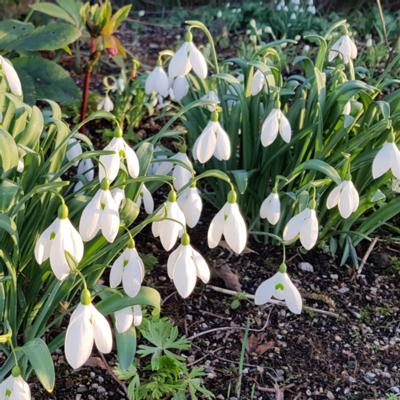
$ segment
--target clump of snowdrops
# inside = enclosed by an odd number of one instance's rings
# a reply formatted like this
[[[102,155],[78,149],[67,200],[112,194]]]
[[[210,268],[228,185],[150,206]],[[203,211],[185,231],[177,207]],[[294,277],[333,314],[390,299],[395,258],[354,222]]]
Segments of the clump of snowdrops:
[[[278,40],[268,43],[260,43],[253,47],[247,59],[237,57],[218,62],[212,36],[204,25],[196,21],[188,21],[188,31],[183,44],[171,58],[166,51],[161,53],[156,67],[147,78],[146,87],[149,93],[155,91],[162,101],[168,96],[185,109],[201,100],[211,102],[210,106],[192,108],[180,119],[188,132],[186,139],[196,171],[200,173],[217,168],[226,172],[239,189],[238,203],[249,225],[250,234],[276,243],[293,244],[298,238],[305,250],[309,250],[319,243],[323,249],[329,249],[334,255],[339,248],[342,253],[341,264],[350,259],[358,266],[356,247],[362,240],[371,240],[369,235],[400,212],[400,205],[392,188],[399,178],[399,151],[396,144],[400,101],[397,85],[390,75],[392,65],[376,80],[373,86],[362,80],[363,74],[352,64],[357,57],[357,47],[346,21],[341,21],[332,26],[325,36],[312,35],[305,39],[319,48],[314,59],[298,54],[289,65],[284,62],[283,49],[295,43],[291,40]],[[204,193],[205,198],[219,208],[223,205],[227,189],[218,182],[211,181],[212,189]],[[199,30],[205,34],[208,42],[202,53],[195,44],[192,33]],[[163,67],[169,60],[168,71]]]
[[[191,242],[188,227],[194,227],[200,219],[203,205],[197,186],[202,180],[212,177],[223,180],[230,189],[223,210],[219,212],[210,227],[210,246],[217,247],[222,235],[235,252],[242,253],[247,239],[247,230],[236,201],[236,191],[229,177],[218,170],[196,175],[186,158],[154,162],[154,145],[164,137],[178,135],[169,129],[176,117],[166,124],[157,135],[140,143],[134,149],[124,138],[124,133],[114,116],[106,111],[97,111],[72,129],[63,121],[61,108],[50,100],[42,109],[23,103],[20,80],[10,60],[1,57],[0,84],[0,322],[0,349],[4,358],[0,370],[0,398],[30,399],[29,378],[33,370],[45,389],[52,392],[55,382],[55,373],[51,353],[63,346],[66,360],[73,369],[84,366],[95,346],[100,353],[111,353],[114,342],[119,357],[126,368],[133,366],[136,346],[136,327],[142,323],[143,307],[151,307],[156,315],[160,309],[160,295],[156,290],[143,285],[146,271],[141,252],[140,232],[148,225],[166,251],[171,251],[168,261],[168,274],[182,297],[189,297],[199,279],[207,284],[210,272],[206,261]],[[107,118],[115,127],[114,137],[104,149],[95,151],[89,137],[79,132],[84,124],[99,118]],[[168,196],[160,206],[155,206],[151,191],[147,187],[155,183],[166,185],[169,189]],[[154,168],[165,170],[165,174],[149,175]],[[145,213],[137,223],[141,207]],[[173,168],[173,176],[166,175]]]

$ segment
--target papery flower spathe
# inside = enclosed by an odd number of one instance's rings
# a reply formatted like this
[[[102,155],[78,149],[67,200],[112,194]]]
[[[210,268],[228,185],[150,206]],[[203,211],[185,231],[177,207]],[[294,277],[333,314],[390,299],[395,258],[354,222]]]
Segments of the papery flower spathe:
[[[215,104],[208,105],[207,108],[210,112],[216,111],[220,102],[219,98],[216,92],[217,91],[211,90],[210,91],[205,94],[205,95],[201,97],[201,100],[207,101],[211,101]]]
[[[329,52],[328,57],[329,62],[333,61],[337,56],[343,59],[344,63],[347,64],[353,59],[356,59],[357,55],[357,48],[355,44],[351,38],[347,35],[343,35],[334,43]]]
[[[186,223],[185,217],[176,200],[176,192],[172,189],[168,196],[168,198],[163,207],[158,211],[157,215],[161,220],[152,223],[152,232],[155,237],[160,237],[161,244],[166,251],[170,251],[178,239],[178,235],[180,238],[184,232],[184,227]]]
[[[296,314],[300,314],[302,309],[302,298],[298,290],[290,279],[286,271],[286,265],[282,264],[280,267],[278,272],[270,278],[263,282],[257,289],[255,295],[255,305],[261,305],[270,301],[273,296],[276,299],[285,301],[286,305],[290,311]]]
[[[139,293],[145,274],[144,264],[135,247],[135,243],[133,239],[131,239],[128,244],[127,248],[122,253],[114,262],[111,268],[110,275],[110,288],[117,288],[121,283],[126,294],[130,297],[134,297]]]
[[[40,236],[35,246],[34,252],[36,261],[41,264],[49,258],[51,268],[57,279],[62,280],[66,278],[70,271],[70,265],[67,257],[70,256],[75,263],[79,263],[83,257],[84,247],[82,239],[79,233],[73,226],[68,218],[68,207],[64,204],[59,207],[58,216],[54,221]]]
[[[206,61],[203,55],[200,50],[196,47],[192,40],[192,35],[190,31],[187,31],[185,37],[185,41],[176,53],[175,53],[170,62],[168,70],[168,74],[170,78],[174,78],[182,75],[186,75],[193,69],[195,73],[199,78],[204,79],[207,77],[208,70]]]
[[[220,242],[223,235],[228,246],[236,253],[240,254],[245,248],[247,240],[247,230],[245,222],[240,212],[239,207],[236,201],[237,195],[232,189],[228,195],[227,201],[218,213],[213,218],[209,227],[208,234],[208,246],[211,248],[215,248]]]
[[[280,218],[281,212],[281,208],[279,196],[277,192],[273,191],[272,193],[268,195],[266,199],[263,202],[260,208],[260,217],[264,219],[266,218],[271,225],[276,225]]]
[[[133,326],[135,327],[141,325],[143,318],[142,310],[140,305],[134,305],[133,307],[129,306],[117,311],[114,313],[115,319],[115,327],[119,333],[123,333],[129,330]]]
[[[210,120],[205,128],[195,142],[193,148],[193,157],[201,163],[207,162],[212,156],[216,157],[220,161],[229,159],[231,155],[231,146],[229,137],[225,130],[222,127],[218,120],[218,112],[213,112]]]
[[[86,288],[82,293],[80,303],[72,313],[66,333],[64,349],[67,362],[72,368],[76,369],[84,365],[89,358],[92,352],[94,342],[98,350],[102,353],[106,354],[111,352],[112,348],[112,334],[110,326],[107,320],[95,307],[91,302],[91,296]]]
[[[290,143],[292,132],[290,122],[279,108],[274,108],[267,117],[264,122],[262,126],[261,133],[261,142],[264,147],[271,145],[276,139],[279,133],[281,137],[286,143]]]
[[[14,368],[13,373],[3,381],[0,385],[0,400],[31,400],[31,393],[30,388],[26,381],[22,377],[19,372],[19,368]]]
[[[316,211],[312,208],[306,208],[301,212],[291,218],[285,227],[283,233],[283,237],[284,241],[291,241],[299,237],[301,243],[305,249],[309,250],[314,247],[316,243],[318,238],[319,228],[318,220],[316,216]]]
[[[190,228],[194,228],[197,224],[200,218],[203,206],[203,203],[198,189],[195,185],[187,188],[179,195],[177,200],[178,204],[185,216],[186,222]]]
[[[112,243],[117,236],[120,224],[119,210],[119,204],[114,199],[109,189],[109,181],[105,179],[101,182],[101,187],[85,207],[82,213],[79,226],[79,231],[83,240],[85,241],[89,241],[95,237],[99,230],[100,230],[108,242]]]
[[[372,174],[374,179],[376,179],[383,175],[388,171],[391,170],[392,174],[398,179],[400,179],[400,152],[397,146],[393,140],[389,142],[385,142],[382,147],[377,153],[374,158],[372,166]]]
[[[99,158],[99,180],[102,181],[105,177],[112,182],[117,177],[120,167],[120,161],[125,159],[128,172],[132,178],[136,178],[139,174],[139,162],[135,152],[125,141],[122,137],[122,132],[120,131],[103,150],[112,151],[115,153],[108,155],[101,155]]]
[[[21,83],[18,75],[12,63],[6,58],[0,55],[0,65],[1,69],[3,72],[11,92],[13,94],[17,96],[22,96],[23,93]]]
[[[141,186],[136,202],[136,203],[140,209],[142,203],[143,201],[144,208],[146,213],[149,214],[153,213],[154,209],[154,201],[151,193],[147,188],[144,182]]]
[[[104,98],[100,101],[97,107],[97,110],[103,110],[109,112],[113,111],[114,107],[114,103],[113,102],[108,94],[106,94]]]
[[[337,205],[341,216],[346,219],[354,212],[358,209],[359,203],[359,195],[354,185],[351,180],[344,180],[331,191],[327,199],[327,208],[330,209]]]
[[[188,234],[184,233],[181,240],[181,243],[176,250],[171,253],[168,259],[167,265],[168,275],[173,282],[180,296],[186,298],[191,294],[195,287],[198,276],[204,283],[208,283],[210,276],[210,270],[205,260],[199,252],[194,249],[190,244],[190,239]]]
[[[158,63],[154,69],[148,76],[145,83],[145,90],[146,94],[150,95],[154,92],[162,96],[163,97],[167,97],[169,92],[169,81],[168,77],[161,64],[162,63]]]

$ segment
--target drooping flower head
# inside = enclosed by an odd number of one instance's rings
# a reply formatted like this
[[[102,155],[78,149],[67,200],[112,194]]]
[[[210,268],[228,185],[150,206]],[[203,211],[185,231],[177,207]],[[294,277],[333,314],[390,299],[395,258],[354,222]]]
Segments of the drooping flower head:
[[[343,58],[344,63],[347,64],[352,60],[356,59],[357,55],[357,48],[355,44],[348,34],[343,35],[334,43],[329,52],[328,57],[329,62],[333,61],[337,57]]]
[[[34,252],[36,261],[41,264],[49,258],[51,268],[57,279],[62,280],[66,278],[70,272],[70,262],[79,263],[83,257],[84,247],[81,236],[68,219],[68,207],[64,204],[59,207],[58,216],[54,221],[40,236],[36,243]]]
[[[385,142],[382,147],[377,153],[374,158],[372,166],[372,174],[374,179],[376,179],[383,175],[388,171],[391,170],[392,174],[398,179],[400,179],[400,152],[394,140],[389,141],[391,142]]]
[[[108,93],[107,93],[102,100],[98,103],[97,108],[97,110],[103,110],[109,112],[113,111],[114,107],[114,104]]]
[[[187,225],[191,228],[194,228],[197,224],[200,218],[203,206],[203,204],[200,193],[198,189],[194,183],[193,185],[187,188],[180,193],[177,200],[179,206],[184,213]]]
[[[206,61],[202,53],[198,49],[193,42],[193,37],[189,29],[185,35],[185,41],[179,49],[174,55],[171,60],[169,65],[168,72],[170,78],[174,78],[180,76],[185,76],[193,69],[195,73],[199,78],[204,79],[207,77],[208,70]]]
[[[271,145],[276,139],[279,133],[281,137],[286,143],[290,143],[292,132],[290,122],[279,108],[274,108],[267,117],[264,122],[262,126],[261,133],[261,142],[264,147]]]
[[[115,319],[115,327],[119,333],[123,333],[129,330],[133,325],[134,327],[138,326],[142,323],[143,317],[142,310],[140,305],[134,305],[133,307],[129,306],[117,311],[114,313]]]
[[[148,76],[145,83],[145,90],[146,94],[150,94],[155,93],[163,97],[167,97],[169,92],[169,80],[167,75],[163,68],[162,63],[160,57],[157,62],[157,66],[154,69]]]
[[[184,233],[181,239],[181,243],[176,250],[171,253],[168,259],[167,267],[168,271],[168,275],[173,282],[177,290],[181,297],[186,298],[191,294],[194,289],[198,276],[204,283],[208,283],[210,276],[210,270],[205,260],[199,252],[194,249],[190,244],[190,239],[188,234]]]
[[[81,216],[79,227],[79,231],[84,241],[89,241],[93,239],[100,230],[108,242],[112,243],[117,236],[120,224],[119,209],[119,205],[115,200],[111,194],[109,181],[107,179],[103,179],[101,186],[95,195],[89,202],[84,209]]]
[[[154,201],[151,193],[147,188],[144,182],[141,186],[138,196],[136,200],[136,203],[140,209],[142,203],[143,203],[145,211],[148,214],[152,214],[154,210]]]
[[[31,393],[30,388],[26,381],[22,378],[19,367],[14,367],[11,375],[6,378],[0,385],[0,400],[31,400]]]
[[[111,352],[112,348],[112,334],[110,326],[107,320],[95,307],[92,303],[90,292],[85,288],[82,293],[80,303],[72,313],[66,333],[64,348],[66,359],[69,364],[72,368],[76,369],[84,365],[89,358],[92,352],[94,342],[98,350],[102,353],[106,354]]]
[[[218,112],[213,112],[211,115],[211,119],[201,134],[196,140],[193,147],[193,157],[201,163],[207,162],[212,156],[216,157],[220,161],[229,159],[231,155],[231,146],[229,137],[225,130],[222,127],[218,120]]]
[[[171,250],[178,238],[182,236],[186,222],[185,217],[176,200],[177,200],[176,192],[172,189],[168,196],[168,198],[163,207],[158,211],[157,216],[161,219],[157,221],[152,222],[152,232],[155,237],[159,237],[162,245],[166,251]]]
[[[273,296],[276,299],[285,301],[286,304],[290,311],[296,314],[300,314],[302,309],[302,299],[299,292],[290,279],[286,271],[287,269],[286,265],[283,263],[280,267],[278,272],[270,278],[263,282],[261,284],[257,289],[255,295],[255,305],[261,305],[270,301]]]
[[[116,259],[111,268],[110,277],[110,287],[115,288],[122,283],[124,291],[130,297],[134,297],[139,293],[145,274],[144,264],[135,247],[135,242],[132,238],[129,242],[127,247],[120,256]]]
[[[110,182],[114,181],[118,174],[120,167],[120,162],[125,160],[128,173],[132,178],[136,178],[139,174],[139,161],[135,152],[125,141],[122,136],[122,131],[119,129],[116,135],[104,149],[105,150],[114,152],[108,155],[101,155],[99,158],[99,180],[101,181],[106,177]]]
[[[359,203],[359,195],[352,181],[350,180],[344,180],[331,191],[327,199],[327,208],[330,209],[337,205],[341,216],[346,219],[354,212],[358,209]]]
[[[240,254],[245,248],[247,240],[247,230],[245,222],[240,212],[235,191],[231,190],[228,195],[227,201],[220,211],[213,218],[209,227],[208,234],[208,246],[211,248],[215,248],[219,243],[223,235],[227,244],[235,253]]]
[[[281,210],[279,195],[276,191],[273,191],[263,202],[260,209],[260,218],[266,218],[270,224],[275,225],[277,224],[280,218]]]

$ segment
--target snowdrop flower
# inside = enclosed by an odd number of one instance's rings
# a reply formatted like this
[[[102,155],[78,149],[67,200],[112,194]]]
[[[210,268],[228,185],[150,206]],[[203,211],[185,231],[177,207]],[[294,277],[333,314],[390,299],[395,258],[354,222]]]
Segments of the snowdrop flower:
[[[143,17],[145,14],[145,10],[140,10],[138,13],[138,15],[139,17]]]
[[[152,222],[152,232],[154,237],[159,237],[162,245],[166,251],[171,250],[178,238],[182,236],[186,222],[185,217],[176,200],[176,192],[172,189],[168,196],[168,198],[163,207],[158,211],[157,216],[161,218],[165,216],[165,218],[159,221]]]
[[[215,248],[219,243],[223,235],[228,246],[236,253],[239,254],[245,249],[247,238],[247,230],[245,222],[240,212],[237,202],[237,197],[235,191],[231,190],[228,195],[226,203],[214,217],[211,222],[208,232],[208,246],[211,248]]]
[[[301,212],[291,218],[285,227],[283,233],[283,237],[284,241],[291,241],[299,237],[301,243],[306,250],[310,250],[316,244],[318,237],[318,232],[319,228],[317,219],[315,209],[307,208]]]
[[[66,157],[68,161],[71,161],[82,154],[82,148],[78,140],[74,138],[70,138],[68,142],[67,152],[66,153]],[[74,162],[74,166],[78,166],[78,162]]]
[[[111,194],[115,203],[116,204],[118,209],[120,208],[121,204],[125,199],[125,191],[124,189],[119,187],[116,187],[111,190]]]
[[[344,106],[342,115],[350,115],[351,109],[351,101],[349,100]]]
[[[337,205],[341,216],[346,219],[354,212],[358,209],[359,203],[359,196],[357,191],[354,185],[351,180],[344,180],[337,186],[331,191],[327,199],[327,208],[330,209]]]
[[[251,96],[255,96],[261,92],[265,85],[266,81],[265,75],[259,70],[257,70],[254,75],[251,82]]]
[[[79,227],[79,231],[83,240],[88,241],[92,240],[100,230],[108,242],[112,243],[117,236],[120,224],[120,219],[118,209],[118,205],[114,199],[109,189],[109,182],[106,178],[102,180],[101,187],[83,210],[80,221]]]
[[[207,77],[208,70],[206,61],[203,55],[194,44],[192,40],[193,38],[191,33],[188,29],[185,36],[185,42],[176,53],[175,53],[170,62],[168,70],[168,74],[170,78],[174,78],[182,75],[186,75],[193,69],[196,74],[199,78],[204,79]]]
[[[22,157],[20,158],[19,158],[16,170],[17,170],[18,173],[23,173],[25,166],[24,162],[24,158]]]
[[[217,14],[217,18],[222,18],[222,14],[223,15],[221,10],[218,10]]]
[[[331,62],[338,56],[343,59],[344,63],[347,64],[353,59],[357,58],[357,48],[352,39],[346,34],[341,36],[334,44],[331,48],[329,52],[328,59]]]
[[[23,95],[21,83],[17,73],[13,65],[7,58],[0,56],[0,69],[4,74],[6,80],[10,89],[11,93],[17,96],[21,96]]]
[[[134,297],[139,293],[145,274],[144,264],[136,249],[134,240],[132,238],[129,242],[127,247],[117,259],[116,259],[111,268],[110,275],[110,288],[117,288],[121,283],[126,294],[130,297]]]
[[[26,381],[21,377],[20,371],[18,367],[14,367],[11,375],[3,381],[0,385],[0,400],[31,400],[31,393],[30,388]]]
[[[66,253],[78,264],[83,257],[84,247],[81,237],[78,232],[73,226],[68,218],[68,207],[63,203],[59,208],[58,213],[58,217],[40,236],[35,246],[34,252],[36,261],[41,264],[49,258],[51,268],[57,279],[62,280],[66,278],[70,271],[70,267]]]
[[[307,12],[313,15],[317,14],[316,13],[316,7],[313,5],[311,5],[307,7]]]
[[[173,282],[179,294],[182,298],[186,298],[193,292],[198,276],[204,283],[208,283],[210,276],[210,270],[205,260],[199,252],[194,249],[190,244],[190,239],[188,234],[184,233],[182,237],[180,246],[170,254],[167,264],[168,275]]]
[[[169,80],[167,75],[162,66],[161,62],[158,61],[157,65],[154,69],[148,76],[145,83],[145,90],[146,94],[150,95],[154,92],[164,97],[168,96],[169,88]]]
[[[203,203],[201,198],[200,193],[196,186],[192,186],[185,189],[179,196],[177,200],[178,204],[185,216],[186,222],[190,228],[194,228],[197,224],[200,218],[203,206]]]
[[[140,209],[140,207],[143,201],[143,203],[145,211],[147,214],[152,214],[154,210],[154,201],[151,193],[147,188],[143,182],[139,194],[137,198],[136,203]]]
[[[390,142],[385,142],[382,147],[375,156],[373,161],[372,168],[372,174],[374,179],[376,179],[383,175],[390,169],[392,173],[397,179],[400,179],[400,152],[397,146],[394,141]]]
[[[82,188],[83,187],[83,183],[93,181],[94,177],[94,167],[93,162],[89,157],[88,159],[84,159],[80,160],[78,166],[77,171],[77,175],[82,177],[77,183],[74,187],[74,192],[76,192]]]
[[[91,302],[91,295],[86,288],[82,293],[80,303],[72,313],[66,333],[64,349],[67,362],[72,368],[76,369],[82,366],[89,359],[93,346],[94,342],[98,350],[102,353],[110,353],[112,349],[112,334],[111,329],[107,320],[95,307]]]
[[[280,201],[279,196],[277,192],[273,191],[263,202],[260,209],[260,217],[264,219],[266,218],[271,225],[276,225],[280,218],[281,210]]]
[[[295,13],[292,13],[290,17],[291,20],[296,20],[296,18],[297,18]]]
[[[104,98],[100,101],[97,107],[97,110],[103,110],[109,112],[110,112],[114,109],[114,105],[111,99],[107,93]]]
[[[366,42],[366,47],[369,48],[373,46],[373,41],[371,37],[368,37],[367,41]]]
[[[210,90],[210,91],[205,94],[205,95],[201,97],[201,100],[214,102],[214,104],[210,105],[207,106],[207,109],[211,112],[217,111],[216,110],[217,108],[220,103],[220,102],[219,98],[217,94],[214,90]]]
[[[170,94],[171,99],[176,101],[180,101],[188,94],[189,88],[189,84],[185,76],[181,75],[180,75],[175,78],[172,79]]]
[[[136,178],[139,174],[139,161],[135,152],[125,141],[122,136],[122,132],[120,131],[103,150],[113,151],[114,153],[110,155],[101,155],[99,158],[99,180],[102,181],[105,177],[112,182],[117,177],[120,167],[120,161],[124,159],[126,162],[127,169],[129,174],[132,178]]]
[[[302,299],[298,290],[290,279],[286,271],[287,269],[284,263],[280,267],[278,272],[270,278],[264,281],[257,289],[255,295],[255,305],[261,305],[270,301],[273,296],[276,299],[285,301],[286,305],[290,311],[296,314],[300,314],[302,309]]]
[[[142,323],[143,317],[142,310],[140,305],[134,305],[133,307],[129,306],[117,311],[114,313],[115,319],[115,327],[119,333],[123,333],[129,330],[133,326],[138,326]]]
[[[213,155],[220,161],[229,159],[231,155],[231,146],[228,134],[226,132],[222,127],[218,120],[218,113],[214,111],[211,115],[211,119],[198,138],[197,138],[193,147],[193,157],[201,163],[206,163]]]
[[[292,132],[290,122],[279,108],[274,108],[267,117],[264,122],[262,126],[261,133],[261,141],[263,146],[266,147],[270,145],[274,142],[277,137],[278,133],[286,143],[290,143]]]

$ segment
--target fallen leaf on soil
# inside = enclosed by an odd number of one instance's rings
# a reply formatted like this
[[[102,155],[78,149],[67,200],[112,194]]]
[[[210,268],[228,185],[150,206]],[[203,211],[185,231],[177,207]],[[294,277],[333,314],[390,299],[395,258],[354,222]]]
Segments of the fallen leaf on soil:
[[[215,278],[219,278],[223,280],[225,284],[226,288],[240,292],[241,290],[241,285],[239,280],[239,276],[226,264],[222,264],[221,266],[211,268],[212,276]]]
[[[96,368],[107,369],[104,363],[101,358],[97,357],[90,357],[85,364],[86,367],[91,367]]]
[[[249,353],[255,353],[259,355],[263,354],[275,346],[273,341],[266,341],[266,335],[264,334],[250,334],[246,345],[246,351]]]

